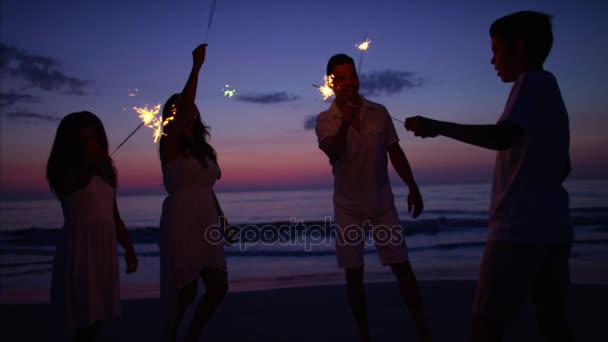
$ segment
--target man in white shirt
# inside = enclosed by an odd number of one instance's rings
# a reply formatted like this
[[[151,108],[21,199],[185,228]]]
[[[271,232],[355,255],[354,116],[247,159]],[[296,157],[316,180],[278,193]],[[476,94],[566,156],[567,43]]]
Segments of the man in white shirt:
[[[573,236],[569,215],[569,197],[562,184],[570,172],[568,114],[555,77],[550,72],[543,70],[543,64],[551,49],[553,38],[550,17],[538,12],[522,11],[495,20],[490,30],[493,57],[491,62],[504,82],[514,82],[503,113],[496,125],[461,125],[418,117],[408,118],[404,126],[422,138],[442,135],[467,143],[498,151],[495,166],[489,217],[489,235],[480,270],[480,277],[473,307],[473,336],[475,341],[500,341],[506,325],[515,314],[527,296],[531,295],[542,331],[547,341],[571,341],[568,325],[567,297],[569,282],[569,267],[568,262]]]
[[[343,54],[337,54],[328,61],[327,76],[333,78],[333,88],[336,98],[329,109],[319,114],[315,128],[320,149],[328,156],[334,175],[334,197],[336,245],[338,265],[345,269],[349,303],[358,326],[361,341],[369,341],[369,334],[365,294],[363,283],[365,233],[371,231],[381,262],[390,266],[398,281],[402,297],[409,308],[416,326],[420,341],[430,341],[430,335],[414,273],[410,265],[389,179],[387,165],[389,159],[399,175],[409,188],[408,211],[413,213],[414,219],[423,211],[423,202],[406,157],[398,143],[399,139],[387,110],[382,105],[371,102],[359,95],[359,82],[353,59]]]

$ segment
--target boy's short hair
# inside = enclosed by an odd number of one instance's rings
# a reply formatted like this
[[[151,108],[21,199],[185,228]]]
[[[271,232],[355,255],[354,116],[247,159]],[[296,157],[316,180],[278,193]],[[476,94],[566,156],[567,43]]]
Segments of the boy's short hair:
[[[349,56],[345,54],[341,53],[342,54],[337,54],[331,57],[328,62],[326,72],[327,76],[333,74],[333,69],[335,65],[346,64],[351,64],[355,66],[354,60]]]
[[[540,12],[530,11],[520,11],[497,19],[490,27],[490,35],[508,44],[514,44],[518,39],[522,41],[524,45],[526,64],[533,67],[542,66],[550,52],[553,42],[553,38],[551,20],[551,16]]]

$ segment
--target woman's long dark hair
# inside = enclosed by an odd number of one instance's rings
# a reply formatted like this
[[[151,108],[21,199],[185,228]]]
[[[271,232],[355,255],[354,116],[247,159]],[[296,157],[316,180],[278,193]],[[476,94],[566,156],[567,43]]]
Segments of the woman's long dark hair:
[[[180,140],[180,150],[182,154],[190,154],[206,168],[207,168],[207,157],[211,160],[219,167],[217,160],[217,155],[215,150],[208,142],[208,138],[210,137],[209,126],[204,125],[198,108],[194,106],[196,113],[196,120],[192,129],[192,142],[183,136]],[[181,94],[177,93],[171,96],[164,105],[162,115],[163,121],[172,116],[180,111],[180,106]],[[164,128],[164,134],[171,134],[171,121]],[[221,169],[218,174],[218,179],[221,179]]]
[[[62,119],[58,127],[47,165],[46,176],[51,190],[60,198],[84,187],[89,182],[93,175],[98,175],[115,189],[117,185],[117,177],[113,162],[108,153],[108,140],[101,120],[91,112],[83,111],[69,114]],[[83,158],[83,145],[80,134],[82,128],[91,128],[95,130],[101,146],[107,158],[95,165],[88,165]]]

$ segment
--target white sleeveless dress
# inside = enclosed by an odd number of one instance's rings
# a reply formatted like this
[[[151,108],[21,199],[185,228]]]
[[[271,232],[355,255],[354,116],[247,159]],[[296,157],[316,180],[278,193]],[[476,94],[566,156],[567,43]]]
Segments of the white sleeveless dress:
[[[69,336],[78,328],[111,318],[117,318],[120,314],[120,296],[117,249],[117,242],[114,219],[114,211],[115,189],[98,176],[93,176],[87,185],[61,199],[64,218],[62,233],[57,245],[53,268],[51,291],[51,303],[56,313],[55,318],[62,321],[66,332]]]
[[[191,157],[182,156],[162,165],[163,179],[165,188],[168,193],[164,201],[160,225],[159,244],[161,263],[160,269],[161,277],[161,300],[170,319],[175,316],[177,292],[186,285],[199,278],[202,269],[208,267],[226,271],[226,264],[223,241],[211,240],[205,237],[218,237],[221,233],[218,223],[219,216],[212,193],[212,188],[218,176],[219,168],[215,163],[208,158],[206,168],[198,161]]]

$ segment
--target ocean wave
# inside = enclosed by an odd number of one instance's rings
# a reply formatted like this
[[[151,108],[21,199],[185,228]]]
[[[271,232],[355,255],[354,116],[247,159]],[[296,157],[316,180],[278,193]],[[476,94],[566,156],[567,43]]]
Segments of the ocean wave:
[[[316,256],[335,255],[335,250],[333,245],[309,245],[307,249],[306,244],[291,244],[283,245],[255,243],[257,244],[244,243],[242,249],[237,245],[226,247],[225,255],[229,256],[278,257],[297,257]],[[446,242],[433,243],[412,247],[408,246],[408,251],[446,250],[450,250],[462,248],[480,248],[485,246],[487,242],[484,240],[475,240],[474,241]],[[54,249],[46,249],[0,248],[0,255],[8,255],[21,256],[25,255],[34,256],[47,256],[54,257],[55,253]],[[608,239],[604,238],[593,239],[585,238],[573,240],[575,245],[597,245],[608,244]],[[52,260],[46,261],[9,263],[0,263],[0,268],[50,264]],[[159,257],[159,250],[153,250],[137,251],[138,257]],[[375,248],[370,248],[363,251],[367,254],[376,252]],[[119,249],[119,255],[124,256],[122,249]]]
[[[272,229],[276,240],[287,238],[291,239],[302,234],[315,234],[325,237],[334,233],[334,228],[330,221],[309,221],[296,223],[288,221],[274,221],[274,222],[250,224],[236,224],[231,226],[245,241],[250,242],[261,237],[263,230]],[[442,216],[437,218],[400,221],[404,228],[403,232],[404,236],[423,235],[436,235],[446,232],[485,232],[488,222],[486,218],[453,218]],[[0,247],[7,246],[34,247],[55,246],[62,233],[60,229],[54,229],[35,227],[25,229],[0,231]],[[571,220],[575,230],[588,228],[599,233],[608,231],[608,208],[602,207],[595,208],[578,208],[572,209]],[[159,234],[159,227],[147,227],[129,228],[129,235],[134,244],[158,244]],[[250,235],[250,239],[243,238]]]

